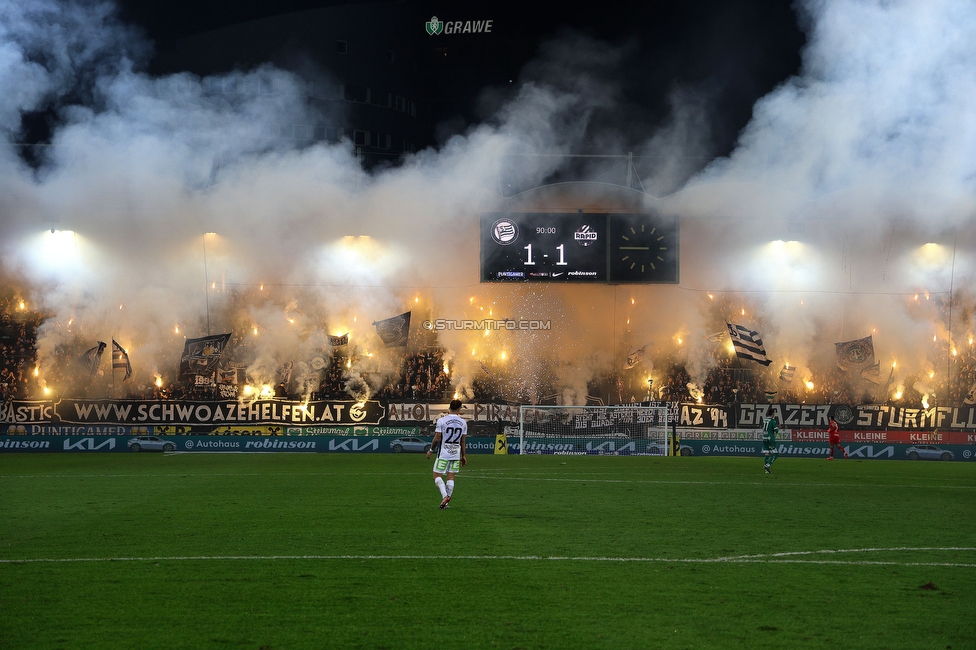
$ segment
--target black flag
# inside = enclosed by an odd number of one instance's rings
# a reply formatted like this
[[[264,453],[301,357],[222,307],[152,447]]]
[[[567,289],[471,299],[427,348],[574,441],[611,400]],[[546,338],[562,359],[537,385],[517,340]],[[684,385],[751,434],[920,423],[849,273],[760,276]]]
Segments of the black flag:
[[[221,355],[232,335],[228,333],[186,340],[181,359],[179,373],[181,377],[191,375],[210,375],[215,371]]]
[[[371,323],[375,326],[378,335],[386,347],[406,347],[409,334],[411,312],[407,312],[394,317]]]
[[[99,341],[97,345],[87,351],[82,355],[81,360],[87,367],[91,375],[95,374],[98,368],[103,353],[107,345],[106,343]]]

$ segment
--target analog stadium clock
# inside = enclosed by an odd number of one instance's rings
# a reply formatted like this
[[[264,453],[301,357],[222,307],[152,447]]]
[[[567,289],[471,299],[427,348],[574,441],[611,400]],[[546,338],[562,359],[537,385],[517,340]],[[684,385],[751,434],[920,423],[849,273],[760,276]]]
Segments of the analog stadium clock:
[[[677,217],[652,214],[610,214],[608,221],[608,283],[678,283],[678,228]]]

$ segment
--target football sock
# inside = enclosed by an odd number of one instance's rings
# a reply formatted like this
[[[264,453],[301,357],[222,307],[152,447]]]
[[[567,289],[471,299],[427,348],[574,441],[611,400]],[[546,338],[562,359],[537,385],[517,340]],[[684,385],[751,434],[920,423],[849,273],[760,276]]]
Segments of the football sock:
[[[451,496],[453,493],[455,482],[454,480],[447,480],[446,483],[446,492],[447,496]]]
[[[434,479],[435,484],[438,488],[441,494],[442,498],[448,497],[448,493],[446,488],[445,483],[442,477],[438,476],[438,477]]]

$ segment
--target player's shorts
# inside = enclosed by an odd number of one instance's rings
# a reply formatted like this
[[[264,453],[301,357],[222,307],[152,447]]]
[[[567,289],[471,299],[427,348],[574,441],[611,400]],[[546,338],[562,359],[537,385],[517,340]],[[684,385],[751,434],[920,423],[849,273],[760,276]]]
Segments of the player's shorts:
[[[839,435],[837,436],[830,436],[829,440],[829,444],[832,445],[840,445],[840,437]]]
[[[434,464],[433,471],[440,474],[448,473],[457,474],[460,470],[460,460],[449,460],[440,458],[436,458]]]
[[[776,447],[774,443],[766,442],[768,441],[763,441],[762,444],[762,449],[764,452],[767,451],[775,451]]]

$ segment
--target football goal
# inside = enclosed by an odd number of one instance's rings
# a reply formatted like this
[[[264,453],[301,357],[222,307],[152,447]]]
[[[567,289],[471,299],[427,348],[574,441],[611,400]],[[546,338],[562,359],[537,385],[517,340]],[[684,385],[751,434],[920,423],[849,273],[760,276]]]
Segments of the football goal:
[[[619,405],[615,406],[521,406],[519,416],[519,454],[610,455],[668,455],[668,410],[666,406]]]

